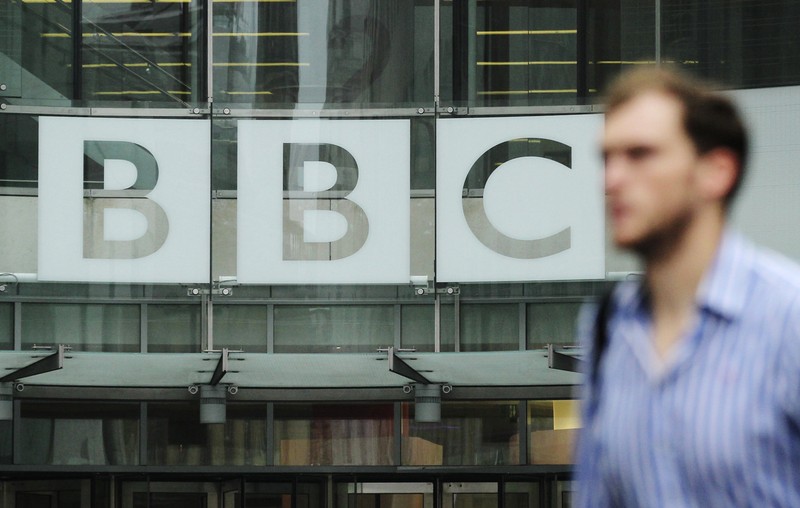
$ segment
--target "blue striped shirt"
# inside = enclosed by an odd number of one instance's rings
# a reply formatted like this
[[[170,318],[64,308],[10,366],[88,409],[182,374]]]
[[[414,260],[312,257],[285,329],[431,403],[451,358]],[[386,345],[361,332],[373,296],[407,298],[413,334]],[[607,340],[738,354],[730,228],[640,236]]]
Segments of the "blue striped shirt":
[[[609,321],[609,342],[599,365],[597,386],[584,385],[583,426],[577,450],[577,507],[629,506],[634,507],[800,507],[800,267],[777,255],[759,249],[731,231],[726,231],[715,259],[698,289],[694,324],[664,362],[657,359],[651,337],[651,315],[643,288],[638,282],[621,283],[613,293],[614,310]],[[591,358],[592,322],[583,336]]]

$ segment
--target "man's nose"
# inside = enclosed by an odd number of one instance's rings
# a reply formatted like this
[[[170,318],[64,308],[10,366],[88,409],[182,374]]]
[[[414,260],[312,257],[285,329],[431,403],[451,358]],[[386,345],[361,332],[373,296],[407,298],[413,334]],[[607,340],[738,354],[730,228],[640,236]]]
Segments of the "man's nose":
[[[606,194],[616,192],[624,179],[624,162],[618,157],[612,156],[608,156],[605,158],[604,179],[604,185]]]

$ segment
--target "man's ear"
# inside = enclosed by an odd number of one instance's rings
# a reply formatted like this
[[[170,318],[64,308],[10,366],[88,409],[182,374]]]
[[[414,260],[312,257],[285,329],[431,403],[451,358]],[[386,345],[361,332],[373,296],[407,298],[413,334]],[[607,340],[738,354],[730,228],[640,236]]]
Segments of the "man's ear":
[[[702,155],[701,176],[701,183],[703,194],[705,198],[713,201],[724,201],[732,189],[736,181],[740,168],[740,163],[738,158],[732,150],[725,148],[716,148]]]

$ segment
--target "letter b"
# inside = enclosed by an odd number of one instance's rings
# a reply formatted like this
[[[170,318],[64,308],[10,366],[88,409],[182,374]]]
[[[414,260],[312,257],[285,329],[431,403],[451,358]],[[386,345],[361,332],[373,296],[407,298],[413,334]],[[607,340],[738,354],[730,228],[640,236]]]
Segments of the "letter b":
[[[97,259],[131,259],[145,257],[159,250],[165,242],[169,231],[168,218],[162,207],[146,195],[133,198],[85,199],[83,209],[83,257]],[[159,177],[158,164],[153,154],[140,145],[132,142],[86,140],[84,144],[84,174],[86,178],[92,165],[99,165],[103,189],[111,190],[109,184],[113,175],[109,175],[109,161],[116,161],[115,167],[133,167],[136,180],[129,186],[113,190],[140,191],[150,191],[154,189]],[[139,229],[144,222],[144,231],[131,238],[131,230]]]
[[[353,156],[344,148],[331,144],[314,144],[284,143],[283,148],[283,190],[289,193],[288,202],[283,213],[283,260],[335,260],[350,256],[362,248],[369,234],[369,222],[363,208],[346,197],[355,189],[359,173],[357,164]],[[344,219],[346,224],[344,232],[336,240],[330,241],[309,240],[313,229],[309,222],[314,213],[322,217]],[[319,175],[311,176],[311,167],[332,170],[335,175],[333,183],[324,189],[309,190],[312,181],[324,179]],[[316,231],[317,238],[323,232]]]

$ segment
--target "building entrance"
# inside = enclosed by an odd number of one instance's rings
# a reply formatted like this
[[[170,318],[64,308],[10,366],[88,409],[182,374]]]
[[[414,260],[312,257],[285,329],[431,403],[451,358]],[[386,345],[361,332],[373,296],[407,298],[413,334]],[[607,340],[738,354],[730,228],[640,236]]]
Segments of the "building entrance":
[[[212,475],[181,475],[161,474],[139,475],[90,474],[79,477],[63,474],[51,477],[21,475],[0,481],[0,507],[5,508],[565,508],[570,506],[572,482],[559,475],[486,475],[456,476],[431,474],[407,476],[402,474],[372,476],[368,475],[302,474],[284,474]]]

